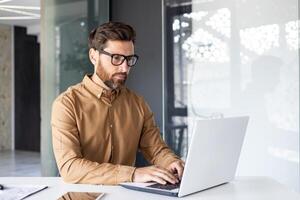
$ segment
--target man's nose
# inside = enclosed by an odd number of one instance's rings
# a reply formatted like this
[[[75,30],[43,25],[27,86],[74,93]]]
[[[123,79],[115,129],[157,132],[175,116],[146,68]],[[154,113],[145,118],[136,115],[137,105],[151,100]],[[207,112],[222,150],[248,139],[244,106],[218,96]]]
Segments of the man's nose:
[[[119,66],[119,70],[120,72],[124,72],[127,73],[128,72],[130,67],[128,66],[126,58],[123,63]]]

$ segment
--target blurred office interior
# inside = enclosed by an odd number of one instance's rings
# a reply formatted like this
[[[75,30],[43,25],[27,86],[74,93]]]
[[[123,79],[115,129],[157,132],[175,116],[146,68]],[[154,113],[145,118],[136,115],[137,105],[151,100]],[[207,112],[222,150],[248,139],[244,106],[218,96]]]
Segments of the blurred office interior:
[[[140,0],[15,0],[0,0],[0,176],[57,176],[57,170],[52,150],[50,120],[52,103],[56,96],[70,86],[81,81],[85,74],[94,72],[88,58],[87,37],[90,30],[107,21],[121,21],[132,25],[137,30],[136,52],[140,57],[138,64],[132,70],[126,85],[143,96],[151,107],[164,139],[171,148],[184,159],[193,133],[194,120],[246,115],[251,116],[241,154],[237,172],[237,176],[269,176],[300,193],[299,137],[299,2],[295,0],[286,1],[280,0]],[[138,152],[136,166],[142,166],[148,164]]]

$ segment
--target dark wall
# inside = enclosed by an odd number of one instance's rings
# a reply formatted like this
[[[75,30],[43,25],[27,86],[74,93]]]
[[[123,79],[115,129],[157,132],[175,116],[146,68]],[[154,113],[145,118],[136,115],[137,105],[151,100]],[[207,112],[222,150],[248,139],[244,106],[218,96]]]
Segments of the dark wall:
[[[162,54],[162,4],[161,0],[111,0],[111,11],[110,13],[112,21],[121,21],[129,24],[133,26],[137,33],[137,38],[135,48],[135,53],[139,54],[139,59],[138,63],[132,70],[127,81],[127,86],[135,91],[146,99],[155,115],[157,125],[162,129]]]
[[[25,27],[14,27],[14,45],[15,51],[14,55],[15,69],[15,79],[14,83],[15,95],[15,150],[40,151],[40,47],[36,36],[27,35]]]

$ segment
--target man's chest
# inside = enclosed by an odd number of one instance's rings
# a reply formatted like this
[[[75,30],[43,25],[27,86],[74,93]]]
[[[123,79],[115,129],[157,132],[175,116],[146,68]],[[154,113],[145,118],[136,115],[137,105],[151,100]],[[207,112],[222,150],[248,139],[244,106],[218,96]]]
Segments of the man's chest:
[[[112,139],[124,141],[128,140],[130,138],[139,138],[142,131],[144,120],[143,114],[137,106],[131,105],[124,103],[124,105],[120,104],[116,104],[108,105],[102,103],[95,102],[97,103],[92,103],[86,104],[76,111],[76,120],[78,132],[82,142],[92,140],[92,139],[97,140],[104,142],[111,141]]]

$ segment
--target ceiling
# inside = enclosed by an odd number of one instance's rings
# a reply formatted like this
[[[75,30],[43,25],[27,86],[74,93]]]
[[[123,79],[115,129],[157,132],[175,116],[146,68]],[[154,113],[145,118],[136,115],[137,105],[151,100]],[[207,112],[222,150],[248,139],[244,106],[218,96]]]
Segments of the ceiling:
[[[29,34],[37,34],[39,33],[40,19],[40,0],[0,0],[0,24],[5,24],[9,25],[22,26],[29,28],[28,29]]]

